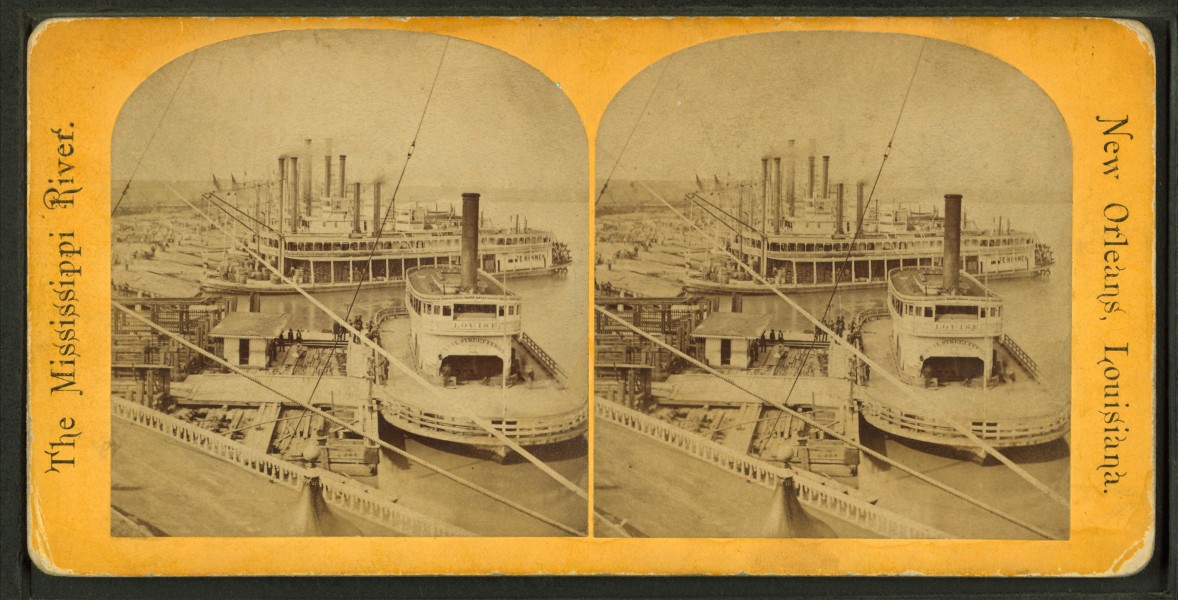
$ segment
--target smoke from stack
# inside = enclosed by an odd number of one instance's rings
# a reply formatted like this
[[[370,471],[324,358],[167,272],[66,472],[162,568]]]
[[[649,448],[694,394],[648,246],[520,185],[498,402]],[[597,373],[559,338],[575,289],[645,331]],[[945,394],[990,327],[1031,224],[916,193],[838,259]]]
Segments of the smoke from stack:
[[[945,203],[944,248],[943,269],[943,282],[942,289],[947,293],[952,293],[958,288],[959,282],[960,261],[961,209],[962,196],[958,194],[945,194]]]
[[[462,212],[461,266],[462,288],[468,290],[472,290],[476,288],[478,273],[479,214],[480,193],[462,193]]]

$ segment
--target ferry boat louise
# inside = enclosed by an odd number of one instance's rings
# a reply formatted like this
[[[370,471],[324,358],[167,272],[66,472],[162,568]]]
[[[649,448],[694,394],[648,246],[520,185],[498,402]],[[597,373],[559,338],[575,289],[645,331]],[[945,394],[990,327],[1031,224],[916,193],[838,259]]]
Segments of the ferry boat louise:
[[[889,271],[887,310],[870,310],[856,318],[862,333],[861,344],[867,356],[881,365],[890,366],[903,382],[920,390],[911,395],[876,377],[856,389],[863,406],[864,417],[871,425],[890,434],[924,442],[966,448],[977,448],[952,422],[969,429],[976,436],[996,448],[1036,445],[1060,439],[1069,431],[1069,408],[1066,395],[1043,383],[1038,366],[1003,330],[1003,300],[972,276],[960,270],[960,239],[961,195],[945,195],[945,249],[943,267],[904,267]]]
[[[829,185],[829,156],[822,156],[821,180],[815,180],[815,157],[810,155],[808,185],[798,194],[792,147],[783,194],[781,157],[763,158],[760,201],[740,195],[734,207],[718,194],[689,195],[690,207],[706,214],[729,234],[729,250],[782,292],[830,291],[838,275],[840,289],[886,285],[891,270],[908,267],[939,267],[944,244],[944,220],[934,212],[920,212],[893,205],[881,210],[879,203],[865,204],[865,183],[857,183],[853,208],[848,206],[844,184]],[[1033,233],[1012,230],[1009,219],[1001,219],[990,229],[966,228],[962,233],[963,270],[969,274],[994,279],[1048,274],[1054,261],[1052,250]],[[705,260],[699,270],[685,280],[687,291],[714,293],[770,294],[774,292],[722,255]],[[846,259],[851,262],[839,276],[836,271]],[[852,239],[860,221],[862,226],[858,239]]]
[[[323,191],[317,195],[312,189],[311,168],[301,169],[298,156],[278,158],[277,207],[263,206],[256,187],[252,195],[242,190],[206,194],[206,201],[223,209],[221,217],[232,227],[245,222],[251,229],[250,249],[308,291],[350,290],[363,280],[368,287],[401,286],[409,269],[425,266],[457,264],[460,243],[458,223],[462,217],[451,210],[432,210],[418,206],[400,207],[383,205],[379,180],[369,185],[370,201],[362,201],[360,182],[352,182],[349,193],[346,177],[346,155],[339,155],[339,177],[332,179],[332,155],[326,155]],[[479,265],[484,271],[519,276],[564,273],[570,260],[568,249],[548,232],[528,228],[526,220],[516,216],[511,227],[483,228]],[[287,294],[294,292],[251,256],[242,256],[235,266],[228,261],[201,281],[202,289],[221,292]],[[306,162],[310,163],[310,140],[307,140]],[[364,218],[366,203],[371,210],[371,218]],[[337,193],[332,193],[334,183],[338,183]]]
[[[567,389],[565,372],[522,330],[522,299],[479,268],[479,194],[463,193],[461,265],[433,265],[408,270],[404,297],[409,319],[386,320],[381,329],[382,346],[413,368],[434,390],[420,390],[420,384],[405,374],[390,373],[388,385],[380,388],[383,418],[399,429],[423,437],[486,448],[506,457],[507,451],[502,442],[479,425],[472,416],[489,423],[508,438],[526,447],[567,441],[585,434],[587,426],[587,398]]]

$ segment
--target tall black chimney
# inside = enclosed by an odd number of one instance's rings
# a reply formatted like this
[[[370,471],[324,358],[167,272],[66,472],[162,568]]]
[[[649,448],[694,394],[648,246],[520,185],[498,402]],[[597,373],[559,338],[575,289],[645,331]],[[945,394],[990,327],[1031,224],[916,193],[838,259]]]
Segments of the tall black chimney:
[[[360,200],[360,189],[361,185],[359,181],[354,184],[354,195],[353,218],[353,233],[358,235],[361,231],[361,226],[360,209],[361,205]]]
[[[479,213],[480,193],[462,193],[462,227],[461,264],[462,288],[468,290],[475,290],[478,274]]]
[[[331,197],[332,169],[332,158],[330,154],[324,156],[325,160],[324,197]]]
[[[767,233],[768,229],[768,214],[767,210],[768,202],[768,198],[770,194],[770,176],[769,159],[766,157],[762,159],[762,174],[761,215],[761,229],[762,233]]]
[[[865,184],[862,180],[857,183],[856,211],[857,226],[861,226],[865,218],[865,214],[866,208],[864,194]]]
[[[844,234],[844,184],[840,183],[836,185],[836,210],[837,234]]]
[[[795,216],[796,172],[796,157],[795,140],[789,140],[788,145],[788,168],[786,186],[786,194],[788,209],[788,215],[791,217]]]
[[[954,293],[959,284],[960,258],[961,212],[962,194],[945,194],[945,201],[943,280],[942,289],[948,293]]]
[[[811,155],[810,154],[809,159],[808,193],[807,198],[812,199],[814,198],[815,179],[815,156]]]
[[[289,158],[291,171],[290,182],[292,189],[289,197],[292,209],[292,220],[291,233],[298,233],[300,219],[299,212],[299,179],[300,175],[298,165],[298,158],[294,156]]]
[[[306,172],[305,176],[306,182],[303,194],[303,198],[305,209],[305,214],[310,217],[313,211],[312,207],[313,203],[313,181],[312,152],[312,140],[308,138],[305,141],[305,168]]]
[[[782,202],[781,161],[781,157],[774,157],[774,209],[773,213],[774,225],[773,229],[775,234],[780,234],[780,230],[782,217]]]
[[[286,162],[285,157],[279,157],[278,162],[279,167],[278,186],[278,209],[277,213],[278,217],[277,227],[280,234],[284,233],[285,229],[285,207],[286,185]]]
[[[823,199],[829,199],[829,156],[823,156],[821,193]]]
[[[373,215],[372,236],[376,238],[382,229],[383,223],[381,212],[381,183],[378,181],[373,183]]]

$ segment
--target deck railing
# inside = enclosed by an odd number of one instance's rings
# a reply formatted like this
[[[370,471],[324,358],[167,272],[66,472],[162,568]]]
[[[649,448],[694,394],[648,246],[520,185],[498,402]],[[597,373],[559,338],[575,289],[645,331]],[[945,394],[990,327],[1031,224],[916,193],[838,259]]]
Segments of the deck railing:
[[[866,500],[852,496],[816,475],[781,467],[739,452],[666,422],[613,402],[599,398],[595,401],[595,416],[645,436],[769,488],[775,488],[782,479],[792,478],[799,502],[887,538],[907,539],[951,537],[944,532],[875,506]]]
[[[380,496],[376,489],[331,472],[307,469],[272,456],[153,409],[117,398],[112,398],[113,416],[169,437],[186,445],[268,478],[278,483],[299,491],[308,478],[318,476],[325,501],[357,516],[370,520],[407,536],[423,537],[474,536],[471,532],[412,510]]]
[[[859,329],[866,323],[870,321],[889,317],[890,313],[886,307],[875,307],[862,310],[854,317],[853,321]]]
[[[1009,335],[1003,334],[1000,339],[1001,345],[1007,349],[1034,378],[1037,381],[1041,381],[1041,372],[1036,362],[1031,358],[1029,354],[1018,345],[1014,341]]]
[[[556,361],[548,354],[531,338],[525,332],[520,332],[518,338],[521,344],[531,352],[553,376],[563,380],[568,377]]]

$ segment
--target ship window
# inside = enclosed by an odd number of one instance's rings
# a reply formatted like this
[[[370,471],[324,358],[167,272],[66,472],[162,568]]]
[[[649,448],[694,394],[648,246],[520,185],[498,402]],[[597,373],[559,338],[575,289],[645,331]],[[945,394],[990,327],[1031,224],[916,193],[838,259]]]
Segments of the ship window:
[[[502,317],[505,316],[505,307],[500,305],[498,308],[498,316]]]
[[[933,316],[933,312],[932,307],[929,307],[925,306],[923,311],[924,315],[922,316],[931,318]]]
[[[487,304],[455,304],[454,308],[456,315],[469,314],[473,313],[478,314],[495,314],[495,305]]]
[[[956,305],[938,305],[936,308],[936,314],[938,319],[945,316],[952,315],[969,316],[976,317],[978,314],[977,307],[968,305],[964,306]]]
[[[445,316],[451,316],[452,312],[452,309],[450,305],[443,305],[442,308],[442,315]]]

